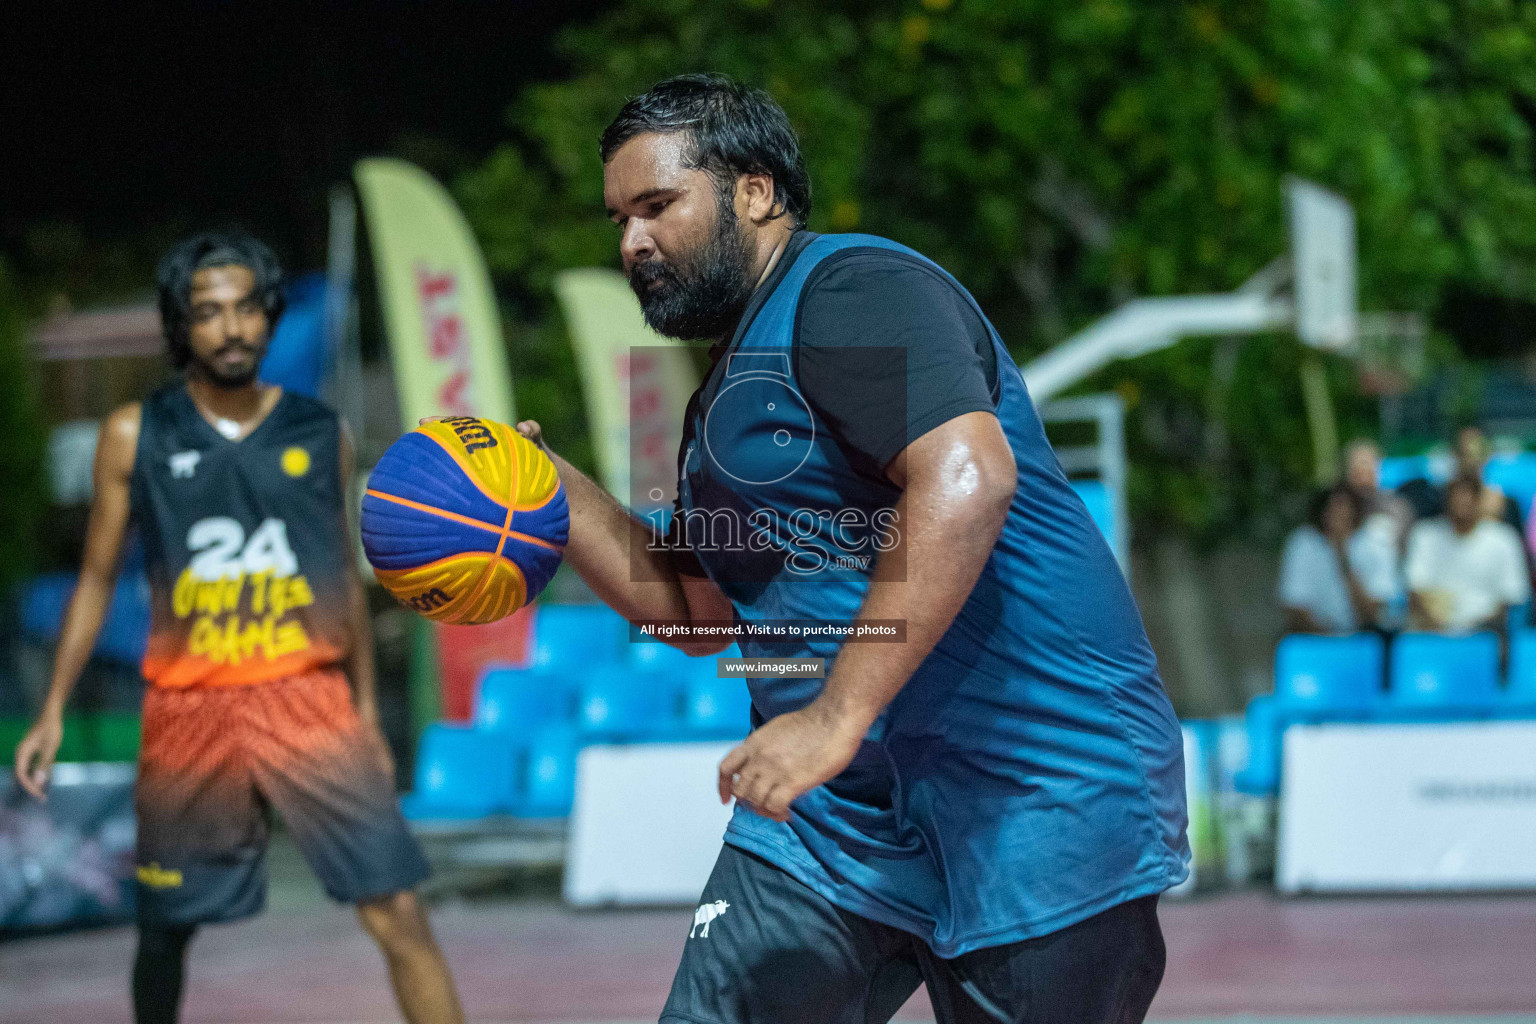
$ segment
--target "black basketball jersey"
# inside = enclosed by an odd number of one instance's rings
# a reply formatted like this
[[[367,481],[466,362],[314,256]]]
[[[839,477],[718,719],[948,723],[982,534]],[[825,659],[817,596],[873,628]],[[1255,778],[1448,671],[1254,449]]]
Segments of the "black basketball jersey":
[[[346,558],[350,557],[339,463],[339,423],[335,414],[316,400],[285,392],[263,421],[241,441],[225,439],[199,412],[182,382],[159,389],[145,401],[132,479],[132,512],[144,539],[152,598],[152,625],[142,673],[153,684],[174,687],[255,683],[339,662],[348,648],[350,629]]]

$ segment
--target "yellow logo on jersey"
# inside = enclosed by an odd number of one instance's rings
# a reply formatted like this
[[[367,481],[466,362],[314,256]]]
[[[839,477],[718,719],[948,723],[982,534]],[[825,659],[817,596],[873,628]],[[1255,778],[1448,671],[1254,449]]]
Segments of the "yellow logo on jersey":
[[[271,661],[310,649],[312,644],[303,622],[289,615],[316,602],[307,577],[296,572],[300,564],[288,542],[285,522],[268,518],[247,538],[242,524],[228,517],[212,517],[196,522],[188,533],[187,547],[192,557],[171,591],[172,612],[180,621],[194,616],[187,638],[187,653],[221,665],[238,665],[253,658]],[[309,453],[295,446],[284,453],[285,470],[290,456],[298,456],[308,469]]]
[[[303,447],[294,446],[286,449],[281,456],[281,466],[284,472],[291,477],[297,478],[307,473],[311,465],[311,457]]]
[[[180,888],[183,884],[183,876],[181,871],[172,869],[163,869],[155,862],[148,865],[137,867],[136,874],[138,881],[151,888],[159,889],[166,888]]]

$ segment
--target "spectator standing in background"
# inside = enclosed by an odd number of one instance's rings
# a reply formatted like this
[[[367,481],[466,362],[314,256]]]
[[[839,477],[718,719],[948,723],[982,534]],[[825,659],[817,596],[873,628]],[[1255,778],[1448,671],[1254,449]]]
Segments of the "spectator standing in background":
[[[1491,447],[1484,430],[1476,425],[1466,425],[1457,430],[1453,442],[1454,478],[1469,478],[1482,482]],[[1412,480],[1400,487],[1397,493],[1411,505],[1415,519],[1427,519],[1445,515],[1448,510],[1447,496],[1448,486],[1443,488],[1425,480]],[[1505,522],[1519,535],[1523,527],[1517,504],[1497,488],[1483,485],[1480,500],[1480,513],[1482,517]]]
[[[1445,490],[1445,515],[1417,523],[1410,534],[1406,570],[1413,628],[1445,632],[1504,631],[1509,608],[1529,600],[1530,585],[1519,533],[1504,521],[1486,517],[1489,503],[1480,477],[1462,475],[1452,480]]]
[[[1288,632],[1347,633],[1383,626],[1383,616],[1398,596],[1397,545],[1390,532],[1362,529],[1364,506],[1356,491],[1343,483],[1319,494],[1314,500],[1309,523],[1296,529],[1287,540],[1282,558],[1278,595]]]
[[[1476,426],[1465,426],[1457,432],[1455,442],[1456,476],[1467,476],[1483,483],[1479,507],[1482,518],[1505,522],[1519,535],[1523,526],[1517,503],[1499,488],[1486,482],[1485,473],[1491,452],[1491,445],[1483,430]]]

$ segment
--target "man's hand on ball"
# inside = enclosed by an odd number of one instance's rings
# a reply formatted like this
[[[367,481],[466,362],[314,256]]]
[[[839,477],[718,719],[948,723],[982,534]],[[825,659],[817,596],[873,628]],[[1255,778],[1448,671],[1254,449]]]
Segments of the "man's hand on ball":
[[[521,435],[542,450],[548,452],[543,441],[541,426],[537,421],[529,419],[518,422],[515,427]]]
[[[781,822],[788,820],[790,804],[805,793],[837,776],[853,760],[867,728],[817,701],[803,709],[771,719],[728,754],[719,766],[718,789],[722,804],[734,797],[762,816]]]
[[[541,450],[548,453],[548,449],[543,440],[541,426],[537,421],[529,419],[518,422],[515,428],[523,437],[530,441]],[[430,423],[443,421],[452,418],[444,415],[436,415],[419,418],[418,426],[424,426]]]

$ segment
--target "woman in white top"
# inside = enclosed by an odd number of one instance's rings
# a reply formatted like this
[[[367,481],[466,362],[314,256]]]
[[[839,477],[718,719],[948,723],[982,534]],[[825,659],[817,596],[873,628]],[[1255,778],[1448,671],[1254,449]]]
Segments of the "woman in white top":
[[[1383,625],[1383,616],[1400,595],[1394,542],[1380,530],[1362,530],[1363,510],[1359,497],[1346,486],[1337,486],[1319,494],[1313,502],[1311,522],[1296,529],[1287,540],[1282,557],[1279,586],[1279,599],[1289,632],[1348,633]]]

